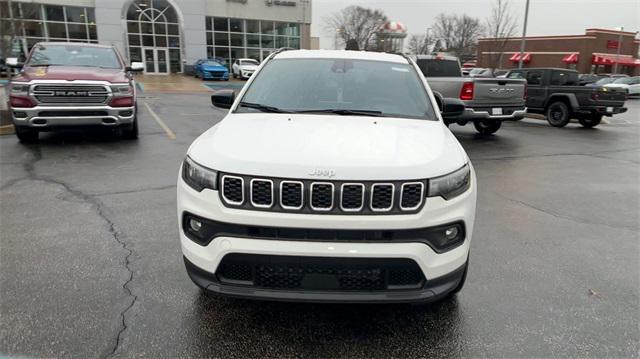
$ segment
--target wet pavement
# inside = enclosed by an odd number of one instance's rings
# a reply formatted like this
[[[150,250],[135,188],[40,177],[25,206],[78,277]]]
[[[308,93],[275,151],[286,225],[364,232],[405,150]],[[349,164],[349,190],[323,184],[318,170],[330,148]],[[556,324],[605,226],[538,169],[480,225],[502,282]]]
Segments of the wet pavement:
[[[477,138],[472,127],[451,127],[473,160],[479,183],[478,211],[467,284],[456,299],[429,306],[395,305],[330,305],[257,302],[203,295],[185,274],[178,238],[175,208],[175,185],[178,167],[193,139],[224,116],[224,111],[212,108],[207,95],[146,93],[139,111],[141,135],[139,141],[121,141],[105,133],[42,134],[40,144],[22,146],[14,136],[0,136],[0,355],[39,357],[391,357],[551,357],[637,357],[639,352],[640,184],[640,100],[627,102],[631,111],[589,131],[574,123],[560,130],[535,119],[506,124],[494,137]],[[174,140],[158,123],[158,118],[176,135]]]

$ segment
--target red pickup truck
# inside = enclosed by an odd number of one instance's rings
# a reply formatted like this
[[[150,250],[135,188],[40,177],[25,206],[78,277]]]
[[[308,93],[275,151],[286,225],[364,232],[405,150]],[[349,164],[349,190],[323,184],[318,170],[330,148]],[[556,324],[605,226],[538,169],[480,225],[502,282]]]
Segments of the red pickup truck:
[[[56,130],[66,128],[99,127],[119,129],[124,139],[137,139],[138,129],[135,81],[130,73],[143,70],[143,63],[133,63],[127,67],[115,47],[111,46],[83,43],[51,42],[43,42],[35,45],[24,63],[20,63],[14,58],[7,58],[7,65],[23,69],[11,79],[9,86],[9,101],[11,113],[17,136],[22,143],[38,141],[39,132]]]

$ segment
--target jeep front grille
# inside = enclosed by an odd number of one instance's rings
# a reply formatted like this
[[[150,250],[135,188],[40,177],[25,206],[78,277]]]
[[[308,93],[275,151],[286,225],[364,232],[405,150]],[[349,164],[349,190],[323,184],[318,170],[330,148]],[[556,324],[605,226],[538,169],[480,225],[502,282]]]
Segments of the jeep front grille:
[[[227,207],[256,210],[287,212],[341,214],[406,214],[418,212],[424,204],[426,195],[427,181],[364,181],[360,182],[346,181],[321,181],[252,177],[253,176],[222,174],[220,182],[220,195],[223,202]]]
[[[100,85],[58,84],[42,84],[33,86],[31,93],[34,98],[41,104],[102,104],[106,103],[110,93],[106,86]]]

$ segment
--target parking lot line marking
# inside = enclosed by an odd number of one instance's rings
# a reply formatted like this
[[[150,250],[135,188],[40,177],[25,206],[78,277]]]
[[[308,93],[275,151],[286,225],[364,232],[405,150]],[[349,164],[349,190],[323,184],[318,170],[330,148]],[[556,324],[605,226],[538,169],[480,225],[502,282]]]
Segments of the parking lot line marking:
[[[144,102],[144,104],[154,119],[165,132],[168,138],[172,139],[172,140],[176,139],[176,135],[152,109],[149,105],[148,103]]]

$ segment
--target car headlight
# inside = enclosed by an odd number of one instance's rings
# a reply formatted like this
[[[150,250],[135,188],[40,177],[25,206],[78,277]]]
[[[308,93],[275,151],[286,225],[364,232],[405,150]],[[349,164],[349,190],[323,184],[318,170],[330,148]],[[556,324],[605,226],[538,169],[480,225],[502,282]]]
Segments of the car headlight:
[[[111,90],[114,96],[129,96],[133,95],[133,88],[132,86],[127,84],[128,85],[115,85],[111,86]]]
[[[451,199],[463,193],[469,189],[471,184],[471,173],[469,164],[465,164],[463,167],[449,174],[429,180],[429,187],[428,196],[431,197],[440,196],[447,200]]]
[[[20,95],[24,96],[28,95],[29,86],[28,84],[12,83],[10,85],[10,94],[13,95]]]
[[[199,192],[206,188],[214,190],[217,190],[217,182],[218,172],[201,166],[188,157],[186,157],[183,163],[182,174],[183,179],[190,187]]]

